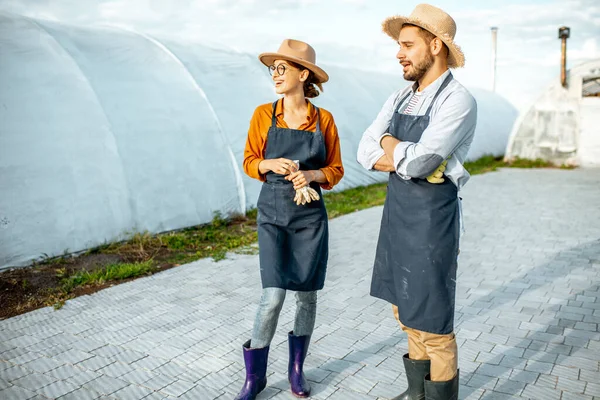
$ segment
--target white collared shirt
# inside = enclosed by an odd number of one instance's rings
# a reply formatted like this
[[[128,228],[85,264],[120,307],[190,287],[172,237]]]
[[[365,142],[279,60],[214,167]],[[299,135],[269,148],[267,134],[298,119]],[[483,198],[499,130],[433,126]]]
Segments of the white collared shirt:
[[[395,148],[393,161],[397,174],[404,179],[425,178],[433,173],[442,161],[450,157],[444,174],[460,189],[471,177],[463,165],[474,136],[477,119],[477,105],[473,96],[456,79],[452,79],[436,98],[430,113],[430,122],[417,143],[402,141]],[[393,114],[397,109],[401,114],[417,88],[416,84],[394,92],[387,100],[379,114],[363,135],[357,151],[357,160],[365,169],[372,170],[377,161],[385,154],[379,143],[379,139],[384,133],[388,132]],[[451,71],[447,71],[419,93],[419,101],[413,105],[410,115],[424,115],[441,85]],[[398,109],[398,104],[409,92],[410,94]]]

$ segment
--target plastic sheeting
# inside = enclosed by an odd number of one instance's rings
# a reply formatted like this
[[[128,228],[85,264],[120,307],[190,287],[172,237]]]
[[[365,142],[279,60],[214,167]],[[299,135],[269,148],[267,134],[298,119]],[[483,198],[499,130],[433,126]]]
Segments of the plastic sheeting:
[[[587,79],[600,77],[600,59],[580,64],[567,72],[567,88],[562,87],[558,79],[545,90],[531,107],[518,117],[513,129],[507,146],[505,158],[510,159],[516,157],[530,159],[540,158],[558,164],[567,164],[587,166],[600,166],[600,135],[597,127],[600,122],[600,97],[583,97],[583,84]]]
[[[116,28],[71,26],[6,14],[0,14],[0,152],[0,268],[23,265],[43,255],[51,256],[78,251],[123,238],[134,232],[161,232],[209,222],[217,211],[226,214],[245,211],[256,204],[261,183],[246,177],[241,167],[248,124],[255,107],[276,99],[267,70],[252,55],[197,44],[179,43]],[[365,185],[386,179],[385,175],[364,171],[355,160],[356,149],[361,136],[389,95],[405,83],[400,77],[325,65],[331,79],[315,103],[331,111],[338,126],[346,175],[336,190]],[[516,112],[506,101],[490,92],[474,90],[479,106],[478,130],[470,157],[475,158],[487,153],[502,154]]]

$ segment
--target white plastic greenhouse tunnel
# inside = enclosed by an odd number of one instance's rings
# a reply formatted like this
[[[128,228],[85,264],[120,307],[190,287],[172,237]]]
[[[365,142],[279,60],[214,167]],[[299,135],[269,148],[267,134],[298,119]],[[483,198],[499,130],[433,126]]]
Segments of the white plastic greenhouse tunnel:
[[[256,204],[261,183],[245,176],[241,167],[249,120],[255,108],[276,98],[267,69],[259,63],[255,54],[243,54],[227,48],[214,48],[198,43],[180,43],[114,27],[80,27],[33,19],[0,12],[0,209],[0,269],[27,265],[40,257],[73,253],[125,238],[135,232],[159,233],[209,222],[217,211],[224,215],[245,212]],[[398,76],[324,65],[330,76],[324,92],[314,103],[331,111],[338,125],[346,174],[336,191],[386,180],[386,175],[363,170],[356,161],[356,149],[361,136],[392,92],[407,83]],[[471,89],[478,102],[478,127],[469,159],[475,159],[485,154],[502,155],[517,113],[514,107],[495,93],[479,89]]]
[[[511,134],[504,157],[508,160],[516,157],[528,159],[543,159],[559,165],[600,166],[600,59],[582,63],[568,71],[566,75],[566,88],[558,79],[546,89],[531,107],[518,117]]]

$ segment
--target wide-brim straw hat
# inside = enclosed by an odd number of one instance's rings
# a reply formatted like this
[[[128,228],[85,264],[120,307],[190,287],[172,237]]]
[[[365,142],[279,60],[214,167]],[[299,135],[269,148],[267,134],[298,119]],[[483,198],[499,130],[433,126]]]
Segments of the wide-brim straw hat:
[[[390,17],[383,21],[382,26],[383,31],[395,41],[398,41],[400,32],[404,24],[410,24],[423,28],[433,34],[445,43],[449,50],[447,62],[450,68],[464,67],[465,62],[465,58],[463,53],[459,46],[453,41],[456,33],[456,24],[453,18],[449,14],[438,8],[428,4],[418,4],[409,17],[401,16],[396,16]]]
[[[285,39],[282,43],[277,52],[273,53],[269,52],[265,53],[261,53],[258,57],[261,62],[267,66],[273,65],[275,60],[284,60],[291,61],[300,65],[313,72],[315,77],[319,84],[327,82],[329,78],[328,74],[323,69],[316,65],[316,53],[312,46],[302,41],[291,39]]]

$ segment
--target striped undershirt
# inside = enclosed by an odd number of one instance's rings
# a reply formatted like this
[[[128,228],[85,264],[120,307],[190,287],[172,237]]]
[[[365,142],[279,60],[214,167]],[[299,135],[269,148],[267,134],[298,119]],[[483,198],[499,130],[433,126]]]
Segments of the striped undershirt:
[[[409,100],[408,104],[402,113],[412,115],[417,106],[421,99],[421,93],[417,92],[414,92],[413,96]]]

